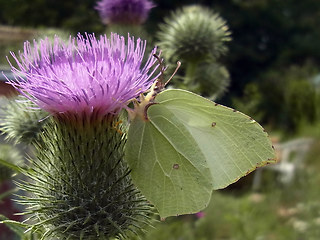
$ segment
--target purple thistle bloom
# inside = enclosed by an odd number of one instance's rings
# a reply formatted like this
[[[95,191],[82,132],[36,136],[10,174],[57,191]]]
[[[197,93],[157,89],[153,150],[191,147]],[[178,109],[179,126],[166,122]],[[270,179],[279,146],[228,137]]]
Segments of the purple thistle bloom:
[[[150,9],[154,7],[153,3],[147,0],[102,0],[97,3],[96,10],[98,10],[101,18],[105,24],[136,24],[138,25],[144,23],[148,16]]]
[[[12,66],[13,73],[16,74],[16,81],[9,82],[27,97],[41,108],[53,114],[68,112],[78,114],[89,114],[95,111],[99,113],[99,115],[116,114],[123,108],[127,106],[129,100],[135,98],[140,94],[148,90],[157,77],[153,75],[157,68],[155,64],[157,60],[153,56],[157,49],[153,50],[143,68],[141,66],[146,46],[146,42],[139,39],[135,42],[133,37],[128,37],[127,45],[124,37],[114,34],[108,39],[105,34],[98,39],[93,35],[88,34],[84,37],[79,34],[76,38],[70,38],[67,43],[63,42],[59,37],[56,36],[53,43],[46,39],[39,42],[38,44],[35,40],[33,48],[29,42],[25,42],[24,47],[24,52],[20,53],[19,58],[13,53],[11,53],[18,65],[20,70]]]
[[[197,213],[196,212],[195,216],[200,219],[201,218],[205,217],[206,214],[202,211],[201,211]]]

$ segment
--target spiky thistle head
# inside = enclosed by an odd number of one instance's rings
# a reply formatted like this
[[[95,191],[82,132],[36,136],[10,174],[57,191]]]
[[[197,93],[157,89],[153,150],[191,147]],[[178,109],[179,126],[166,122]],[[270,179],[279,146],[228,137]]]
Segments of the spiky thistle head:
[[[159,40],[158,45],[163,51],[164,55],[167,60],[177,61],[178,60],[183,62],[204,60],[210,58],[215,58],[224,53],[227,49],[225,43],[230,40],[230,32],[226,23],[219,15],[208,8],[196,5],[184,7],[172,13],[170,17],[166,18],[164,24],[160,25],[160,31],[157,35]]]
[[[129,37],[127,41],[115,33],[109,38],[102,36],[97,40],[93,34],[71,38],[66,44],[57,37],[53,43],[47,40],[34,43],[33,47],[27,42],[19,58],[12,54],[18,65],[19,69],[12,67],[17,80],[9,82],[14,86],[27,98],[43,110],[49,112],[50,116],[44,125],[38,140],[34,144],[36,150],[36,158],[30,161],[33,170],[25,173],[33,181],[19,184],[21,188],[32,193],[31,197],[23,197],[22,203],[29,206],[30,222],[30,229],[42,232],[43,238],[55,236],[61,239],[84,239],[88,240],[122,238],[127,237],[129,232],[138,233],[150,220],[151,206],[135,187],[132,182],[129,169],[123,158],[127,127],[126,118],[122,118],[121,109],[127,108],[128,101],[137,98],[139,94],[148,90],[157,77],[155,64],[157,60],[153,56],[156,50],[154,49],[143,67],[141,66],[146,43],[138,39],[135,44],[134,39]]]
[[[81,240],[112,239],[123,239],[133,234],[139,234],[151,222],[152,212],[152,207],[134,185],[130,176],[130,170],[123,159],[126,134],[125,126],[114,120],[114,116],[110,115],[98,123],[94,121],[84,122],[81,127],[64,118],[58,119],[50,118],[44,128],[39,140],[35,145],[37,158],[31,161],[32,171],[26,173],[33,181],[26,182],[19,184],[20,188],[32,194],[24,197],[19,201],[26,205],[28,210],[25,214],[31,215],[29,222],[32,231],[41,233],[43,239],[50,239],[55,236],[59,239]]]
[[[154,7],[154,5],[151,1],[147,0],[101,0],[97,2],[96,9],[99,13],[102,20],[105,24],[120,24],[139,25],[145,22],[148,16],[150,9]]]
[[[5,134],[6,138],[10,140],[14,141],[14,143],[22,143],[29,144],[33,142],[38,138],[38,134],[41,132],[43,124],[44,124],[48,114],[42,110],[38,109],[36,105],[24,96],[19,96],[13,99],[7,100],[7,104],[1,107],[2,112],[0,114],[0,131]]]

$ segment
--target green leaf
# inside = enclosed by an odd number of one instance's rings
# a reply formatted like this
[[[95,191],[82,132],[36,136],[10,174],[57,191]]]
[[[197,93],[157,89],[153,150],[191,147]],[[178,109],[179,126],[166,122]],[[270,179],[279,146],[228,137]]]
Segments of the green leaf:
[[[126,150],[126,157],[129,165],[132,170],[132,177],[134,182],[147,199],[151,201],[159,211],[161,217],[197,212],[203,209],[210,200],[212,190],[223,188],[259,167],[275,161],[274,151],[267,135],[259,124],[251,118],[234,110],[217,104],[190,92],[182,90],[166,90],[157,95],[154,100],[154,104],[145,108],[148,120],[136,116],[130,125]]]

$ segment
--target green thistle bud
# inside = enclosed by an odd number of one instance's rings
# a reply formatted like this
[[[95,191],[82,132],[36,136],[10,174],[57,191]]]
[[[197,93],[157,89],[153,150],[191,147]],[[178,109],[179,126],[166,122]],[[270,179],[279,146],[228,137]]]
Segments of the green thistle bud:
[[[137,233],[145,224],[149,224],[151,209],[150,205],[134,186],[129,175],[130,171],[123,159],[126,137],[124,124],[114,115],[110,115],[100,120],[83,116],[71,115],[59,115],[49,120],[40,136],[40,140],[35,144],[37,151],[37,158],[32,162],[33,170],[26,173],[34,182],[22,184],[21,188],[34,194],[23,199],[22,203],[28,204],[33,221],[31,229],[37,231],[46,231],[43,237],[55,236],[61,239],[84,239],[89,240],[117,238],[125,238],[130,232]]]
[[[2,108],[2,112],[0,120],[0,131],[6,134],[6,139],[12,140],[16,143],[25,143],[29,144],[35,140],[40,132],[45,121],[43,120],[49,115],[42,110],[36,108],[36,105],[26,98],[27,97],[20,96],[15,99],[16,100],[11,100]]]
[[[19,151],[12,146],[10,145],[5,144],[1,144],[0,147],[0,159],[8,162],[15,165],[19,165],[22,161],[21,155],[20,155]],[[4,166],[0,164],[0,183],[8,179],[10,179],[14,172],[11,168]]]
[[[160,25],[160,32],[157,34],[160,41],[158,44],[163,51],[165,58],[172,61],[193,62],[210,58],[216,58],[225,53],[227,49],[224,42],[231,41],[230,33],[225,21],[216,13],[207,8],[195,5],[185,7],[172,13],[171,16],[165,19],[165,24]]]

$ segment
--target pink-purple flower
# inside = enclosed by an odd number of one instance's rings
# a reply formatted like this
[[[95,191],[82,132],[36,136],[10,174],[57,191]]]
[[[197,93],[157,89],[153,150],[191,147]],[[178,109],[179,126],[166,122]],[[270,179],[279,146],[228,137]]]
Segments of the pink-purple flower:
[[[100,0],[97,4],[96,8],[98,11],[102,20],[106,24],[140,24],[144,23],[148,16],[150,9],[154,7],[154,5],[151,1],[147,0]]]
[[[34,41],[33,46],[29,42],[25,42],[24,51],[17,56],[13,53],[11,53],[17,63],[19,68],[12,67],[13,73],[17,76],[15,81],[9,82],[14,86],[24,95],[31,100],[41,108],[53,114],[70,112],[77,114],[89,114],[95,111],[102,115],[111,114],[117,114],[123,108],[127,106],[128,102],[142,93],[148,90],[157,77],[154,73],[157,68],[155,55],[156,49],[152,51],[144,66],[141,67],[145,50],[146,42],[139,39],[135,41],[133,37],[128,37],[127,42],[124,37],[112,33],[109,39],[105,34],[98,39],[93,35],[87,34],[83,36],[79,34],[76,38],[70,38],[68,42],[63,41],[57,36],[52,43],[48,38],[39,42]]]
[[[196,212],[195,216],[200,219],[201,218],[205,217],[206,213],[205,215],[205,212],[201,211],[197,213]]]

